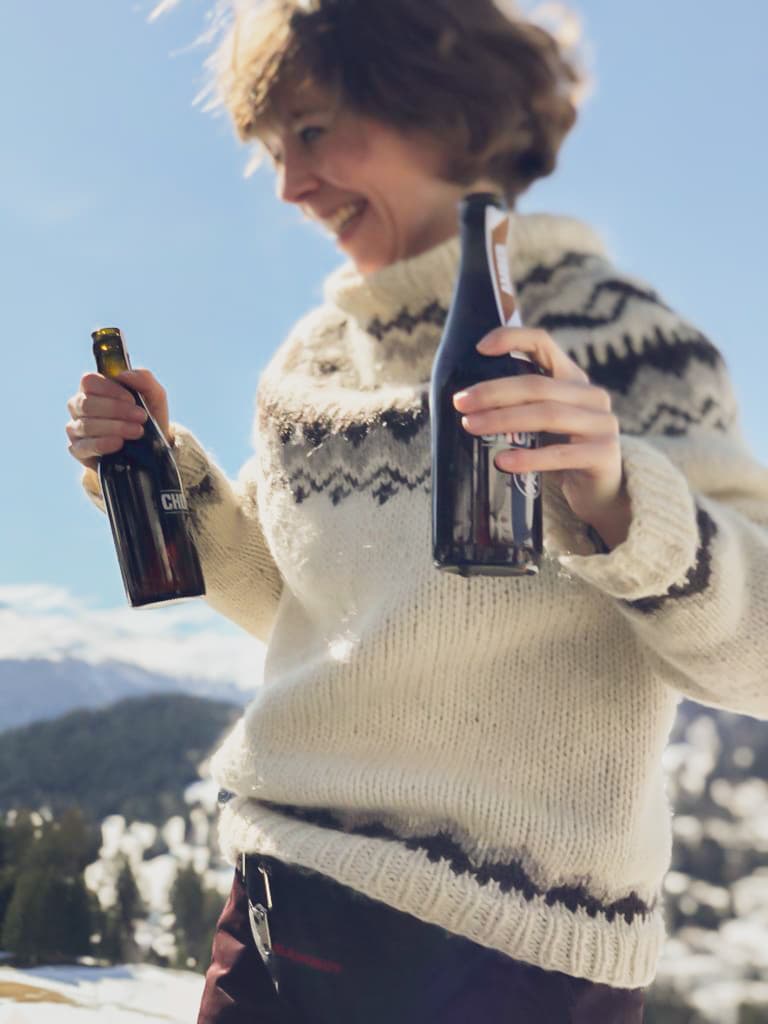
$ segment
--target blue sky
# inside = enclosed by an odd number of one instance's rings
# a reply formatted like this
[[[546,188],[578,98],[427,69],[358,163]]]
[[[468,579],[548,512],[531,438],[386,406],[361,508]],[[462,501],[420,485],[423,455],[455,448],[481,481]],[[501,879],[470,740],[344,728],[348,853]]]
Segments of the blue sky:
[[[207,4],[188,0],[153,24],[146,22],[152,2],[81,0],[74,3],[7,4],[0,41],[0,182],[0,324],[5,372],[3,419],[4,500],[0,508],[0,602],[13,603],[15,592],[43,603],[47,586],[57,607],[70,603],[73,609],[122,608],[125,602],[106,523],[79,492],[77,466],[65,450],[66,400],[91,364],[89,330],[107,323],[124,327],[136,365],[150,366],[169,391],[172,416],[193,429],[232,476],[247,456],[253,396],[260,371],[292,322],[319,299],[322,278],[342,259],[327,239],[275,200],[267,168],[244,180],[247,152],[237,144],[228,123],[191,106],[202,80],[202,50],[182,52],[202,28]],[[632,4],[603,0],[574,2],[590,40],[596,85],[552,178],[533,187],[521,210],[566,213],[590,221],[602,232],[620,266],[646,279],[718,344],[730,365],[743,410],[745,433],[755,452],[768,463],[766,259],[768,152],[765,136],[767,4],[762,0],[649,0]]]

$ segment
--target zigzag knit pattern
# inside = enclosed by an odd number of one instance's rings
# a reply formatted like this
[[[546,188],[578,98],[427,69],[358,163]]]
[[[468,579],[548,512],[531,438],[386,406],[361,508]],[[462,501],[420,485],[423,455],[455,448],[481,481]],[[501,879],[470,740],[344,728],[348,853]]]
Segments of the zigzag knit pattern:
[[[556,485],[544,477],[545,558],[538,578],[458,577],[435,570],[431,558],[429,378],[459,263],[457,239],[364,278],[345,265],[326,280],[324,304],[304,317],[274,355],[259,381],[253,457],[231,483],[188,430],[175,425],[175,444],[212,605],[267,643],[263,687],[213,759],[212,772],[222,790],[220,845],[233,865],[241,852],[261,852],[325,874],[352,889],[527,963],[620,987],[649,985],[664,941],[663,886],[671,851],[670,817],[660,764],[680,696],[768,718],[765,639],[768,620],[768,480],[743,443],[725,364],[715,346],[645,283],[619,272],[590,228],[562,217],[512,217],[509,257],[524,323],[545,329],[611,398],[621,424],[624,473],[633,514],[628,538],[611,552],[574,516]]]

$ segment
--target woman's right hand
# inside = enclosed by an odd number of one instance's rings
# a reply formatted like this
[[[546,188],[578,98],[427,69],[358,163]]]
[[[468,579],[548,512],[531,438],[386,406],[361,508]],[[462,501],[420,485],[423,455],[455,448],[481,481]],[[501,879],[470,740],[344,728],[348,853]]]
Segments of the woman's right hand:
[[[132,394],[117,381],[123,382],[142,396],[153,418],[167,439],[171,442],[167,396],[164,388],[147,369],[123,372],[116,380],[94,372],[85,374],[80,381],[80,391],[69,399],[67,406],[71,419],[66,426],[70,454],[91,471],[97,468],[99,456],[116,452],[122,447],[126,439],[136,439],[142,435],[147,413],[136,403]]]

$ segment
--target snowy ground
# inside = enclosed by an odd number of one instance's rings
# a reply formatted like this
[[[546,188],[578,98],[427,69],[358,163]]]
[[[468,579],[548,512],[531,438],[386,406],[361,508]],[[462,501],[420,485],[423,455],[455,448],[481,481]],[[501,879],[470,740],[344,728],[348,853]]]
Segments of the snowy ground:
[[[44,967],[22,970],[0,967],[0,1024],[130,1024],[192,1024],[196,1020],[203,984],[203,975],[143,965],[123,965],[105,968],[78,966]]]

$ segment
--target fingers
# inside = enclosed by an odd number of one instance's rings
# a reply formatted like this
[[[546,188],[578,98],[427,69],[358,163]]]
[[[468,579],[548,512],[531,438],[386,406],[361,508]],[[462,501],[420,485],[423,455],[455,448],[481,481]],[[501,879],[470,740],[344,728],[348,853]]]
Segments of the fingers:
[[[137,439],[143,434],[143,425],[147,418],[146,411],[137,405],[133,395],[125,387],[106,377],[95,373],[83,375],[80,384],[82,390],[68,400],[67,407],[71,418],[64,428],[69,442],[68,452],[82,464],[95,469],[98,457],[118,451],[127,439]]]
[[[130,392],[124,387],[113,380],[97,373],[93,372],[84,374],[80,382],[80,390],[82,394],[96,395],[113,398],[116,400],[134,403],[134,399]]]
[[[66,426],[65,431],[69,440],[68,451],[75,459],[95,469],[95,460],[100,456],[118,451],[127,439],[137,439],[142,436],[144,428],[140,423],[123,420],[103,420],[89,418],[70,421]]]
[[[500,470],[516,473],[557,471],[562,470],[581,470],[597,475],[618,463],[620,468],[619,441],[617,437],[611,435],[603,437],[595,437],[580,443],[557,444],[535,449],[512,449],[501,452],[495,457],[495,463]]]
[[[116,379],[139,392],[151,405],[156,405],[166,400],[166,393],[164,388],[150,371],[142,368],[121,373]]]
[[[71,419],[66,428],[70,454],[85,465],[95,469],[97,457],[118,451],[126,439],[136,439],[143,435],[143,425],[147,420],[147,411],[136,403],[135,394],[140,395],[154,420],[168,439],[170,432],[166,390],[148,369],[123,372],[117,379],[111,379],[97,373],[87,373],[81,379],[79,392],[68,400],[67,406]]]
[[[92,418],[103,418],[141,422],[146,421],[146,412],[134,402],[133,398],[129,395],[130,401],[126,402],[118,398],[106,397],[80,392],[68,401],[67,407],[73,419]]]
[[[575,381],[589,382],[588,375],[563,351],[546,331],[534,328],[518,327],[499,327],[490,332],[478,343],[477,348],[483,355],[496,356],[516,351],[524,352],[531,357],[536,364],[554,377]]]
[[[587,382],[544,377],[536,374],[523,374],[481,382],[454,395],[454,406],[462,413],[480,412],[512,405],[539,402],[562,403],[581,406],[607,412],[611,410],[610,393]]]
[[[136,438],[142,436],[144,428],[141,422],[125,419],[98,419],[90,417],[86,418],[74,419],[68,423],[65,429],[67,434],[71,441],[87,438],[109,437]]]
[[[104,455],[111,454],[120,450],[124,443],[124,438],[116,436],[108,436],[95,439],[90,438],[78,441],[74,441],[68,445],[68,452],[83,465],[96,471],[98,464],[98,458]]]
[[[145,402],[153,418],[166,438],[170,438],[170,429],[167,394],[165,389],[149,370],[142,368],[121,373],[118,378],[120,382],[137,391]]]
[[[477,435],[486,435],[517,432],[541,432],[572,436],[616,434],[620,431],[618,421],[613,413],[556,402],[542,402],[475,413],[462,417],[462,424],[469,433]]]

